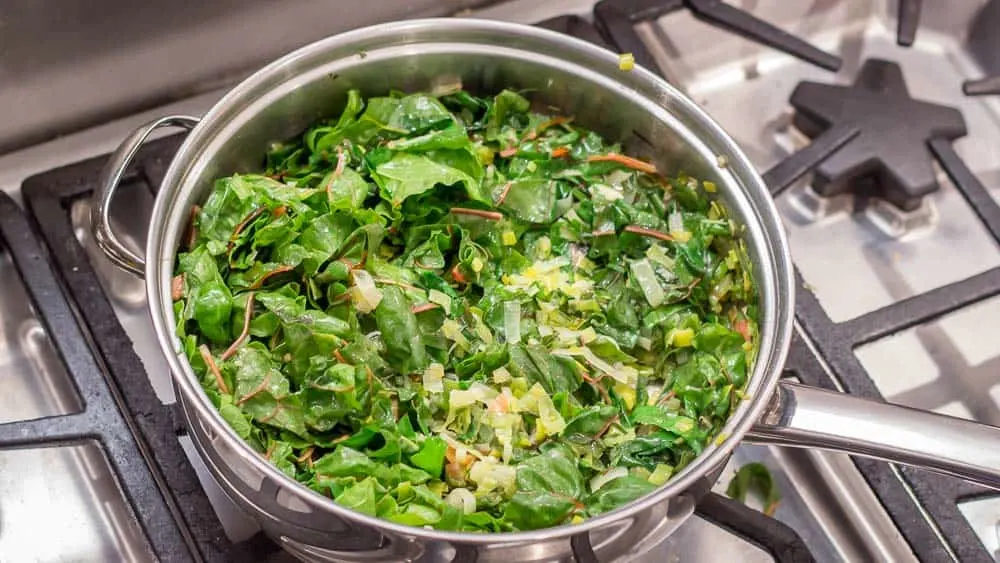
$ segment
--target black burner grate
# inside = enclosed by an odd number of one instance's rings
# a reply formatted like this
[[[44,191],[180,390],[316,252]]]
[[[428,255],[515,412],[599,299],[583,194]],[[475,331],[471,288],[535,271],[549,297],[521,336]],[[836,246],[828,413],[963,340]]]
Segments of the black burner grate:
[[[84,415],[15,423],[14,428],[28,428],[34,439],[26,444],[95,436],[104,443],[124,490],[149,539],[154,553],[162,561],[218,561],[261,560],[279,549],[262,535],[236,545],[228,540],[177,438],[185,433],[179,413],[158,401],[145,370],[101,286],[85,251],[75,237],[69,211],[74,200],[91,195],[107,157],[100,157],[31,177],[23,183],[22,192],[36,224],[40,226],[58,274],[78,310],[96,350],[91,350],[61,293],[25,218],[21,219],[14,232],[24,239],[20,262],[35,261],[22,271],[29,293],[44,292],[36,305],[58,348],[63,339],[74,347],[70,353],[63,352],[67,367],[89,406]],[[144,154],[142,171],[125,180],[155,187],[179,143],[175,137],[155,142]],[[0,447],[18,443],[4,432],[4,426],[0,426]],[[143,447],[110,449],[106,443],[143,443]],[[130,423],[126,423],[112,396],[120,397]],[[6,203],[3,213],[15,214],[16,204]],[[58,420],[74,421],[77,416],[79,425],[59,426]],[[158,490],[152,474],[167,487]],[[98,361],[104,365],[110,384],[98,366]],[[143,462],[145,452],[153,462],[151,467]],[[13,252],[16,264],[20,255],[16,246]]]
[[[5,194],[0,194],[0,235],[4,248],[9,254],[37,314],[67,370],[84,405],[82,412],[0,424],[0,448],[53,447],[63,445],[98,442],[154,552],[172,560],[185,560],[186,540],[181,529],[175,525],[172,515],[171,500],[165,499],[155,484],[154,476],[143,462],[142,451],[145,447],[132,437],[128,423],[118,410],[114,391],[107,382],[74,317],[73,311],[63,295],[58,279],[46,260],[43,248],[31,230],[29,222],[13,200]]]
[[[969,80],[963,84],[963,92],[967,95],[1000,95],[1000,35],[997,31],[1000,27],[1000,0],[987,0],[975,17],[969,30],[967,45],[972,54],[983,68],[987,77],[975,80]]]
[[[796,112],[793,120],[796,127],[810,137],[816,137],[837,124],[861,131],[856,139],[827,158],[816,167],[813,186],[820,195],[830,196],[849,191],[867,197],[878,197],[889,201],[904,210],[913,210],[920,206],[922,197],[938,189],[927,141],[932,138],[952,140],[964,136],[967,132],[962,114],[956,109],[913,99],[909,95],[901,69],[896,63],[878,59],[868,59],[862,65],[852,86],[835,85],[813,82],[801,82],[793,91],[790,101]]]
[[[1000,294],[1000,271],[998,267],[964,280],[917,295],[843,322],[833,322],[797,271],[795,284],[807,290],[797,292],[796,318],[819,357],[797,335],[785,370],[807,383],[833,389],[840,386],[850,394],[876,400],[884,399],[854,352],[855,348],[934,320],[954,311]],[[896,467],[882,462],[854,457],[855,463],[919,558],[928,561],[951,560],[953,554],[962,562],[988,562],[994,560],[958,508],[960,501],[996,495],[993,491],[955,479],[908,467]],[[1000,207],[956,153],[949,137],[935,136],[926,141],[929,152],[951,179],[991,236],[1000,244]],[[773,175],[780,184],[771,188],[777,194],[801,174],[805,166],[799,161],[812,145],[774,167],[765,177]],[[828,151],[834,138],[849,140],[850,128],[841,124],[837,135],[828,135],[816,154]]]
[[[618,51],[633,53],[636,63],[657,74],[662,74],[653,57],[635,30],[636,24],[655,20],[670,13],[685,9],[689,10],[693,15],[709,24],[725,29],[751,40],[774,48],[828,70],[837,71],[843,62],[839,57],[821,50],[805,41],[720,0],[602,0],[594,8],[594,19],[598,29],[602,32],[609,46]]]
[[[966,81],[963,85],[963,92],[967,95],[971,96],[990,95],[1000,94],[1000,75],[979,79]]]
[[[897,27],[897,43],[901,46],[910,47],[915,40],[917,30],[919,23],[922,0],[898,0]]]
[[[634,28],[635,24],[654,20],[670,13],[685,9],[706,23],[725,29],[761,44],[769,46],[827,70],[838,71],[843,63],[840,57],[821,50],[807,42],[783,30],[721,0],[601,0],[594,8],[594,20],[606,39],[607,44],[620,52],[632,52],[637,63],[654,72],[661,74],[652,56]],[[897,43],[902,46],[911,46],[915,40],[923,0],[898,0]]]
[[[536,24],[537,26],[556,31],[581,39],[583,39],[600,47],[609,48],[609,44],[605,40],[593,24],[577,15],[564,15],[545,20]]]

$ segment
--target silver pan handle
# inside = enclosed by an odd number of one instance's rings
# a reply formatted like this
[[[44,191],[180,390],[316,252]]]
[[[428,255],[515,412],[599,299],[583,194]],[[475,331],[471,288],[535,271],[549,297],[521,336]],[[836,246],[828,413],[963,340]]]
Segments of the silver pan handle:
[[[1000,490],[1000,428],[911,408],[857,398],[849,395],[782,381],[769,409],[745,437],[753,442],[836,450],[925,468]]]
[[[142,278],[145,270],[145,262],[143,258],[124,245],[112,229],[109,212],[112,199],[129,165],[136,155],[142,145],[153,131],[162,127],[178,127],[190,130],[198,124],[199,120],[193,117],[177,115],[163,117],[143,125],[127,137],[110,157],[102,173],[99,191],[96,195],[96,204],[92,209],[92,227],[97,244],[116,265]]]

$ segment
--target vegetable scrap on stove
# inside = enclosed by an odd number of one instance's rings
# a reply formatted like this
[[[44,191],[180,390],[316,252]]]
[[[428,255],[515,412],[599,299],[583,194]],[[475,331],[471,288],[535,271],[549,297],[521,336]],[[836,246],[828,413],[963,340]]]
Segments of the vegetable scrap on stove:
[[[763,504],[762,512],[768,516],[773,516],[781,501],[781,494],[772,474],[766,466],[758,461],[742,465],[736,472],[728,485],[726,495],[745,504],[748,496],[752,493],[760,498]]]
[[[407,525],[484,532],[527,530],[572,523],[621,506],[660,487],[711,444],[743,396],[758,337],[756,293],[744,244],[709,182],[665,172],[563,116],[533,112],[528,99],[509,89],[487,98],[459,90],[441,95],[395,93],[366,99],[351,90],[339,118],[319,122],[294,141],[276,144],[266,155],[265,172],[222,177],[194,216],[188,239],[177,258],[174,284],[176,327],[185,354],[211,400],[234,431],[287,476],[354,510]]]

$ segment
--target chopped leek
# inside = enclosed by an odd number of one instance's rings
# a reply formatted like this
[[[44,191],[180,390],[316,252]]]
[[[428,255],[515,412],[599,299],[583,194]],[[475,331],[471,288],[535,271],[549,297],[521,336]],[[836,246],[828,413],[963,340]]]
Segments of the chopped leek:
[[[508,344],[518,344],[521,340],[521,307],[519,302],[515,301],[509,301],[504,303],[504,336]]]
[[[631,271],[648,302],[653,307],[657,307],[665,301],[666,296],[648,260],[642,259],[631,263],[630,266]]]

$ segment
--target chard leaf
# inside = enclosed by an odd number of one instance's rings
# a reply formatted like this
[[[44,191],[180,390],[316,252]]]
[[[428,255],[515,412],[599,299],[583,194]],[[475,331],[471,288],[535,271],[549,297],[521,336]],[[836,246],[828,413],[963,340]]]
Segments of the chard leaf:
[[[631,475],[627,475],[612,480],[604,485],[586,499],[587,511],[591,516],[616,509],[655,490],[656,486],[648,481]]]
[[[617,414],[618,410],[614,406],[601,404],[590,406],[583,409],[574,417],[568,421],[566,427],[562,434],[571,438],[575,437],[588,440],[588,441],[604,429],[609,420]]]
[[[235,385],[234,394],[238,405],[258,422],[290,431],[301,436],[307,435],[300,397],[290,391],[289,381],[274,364],[267,349],[257,343],[252,343],[239,349],[233,359],[232,364],[235,371]]]
[[[356,122],[358,114],[362,111],[364,103],[358,90],[353,89],[348,92],[345,106],[336,124],[329,126],[321,126],[310,129],[304,136],[305,143],[310,150],[317,152],[322,152],[339,143],[343,136],[343,132],[346,127]]]
[[[410,457],[410,461],[417,467],[424,470],[429,474],[435,477],[440,476],[442,472],[447,445],[445,441],[438,437],[432,437],[425,440],[419,451]]]
[[[376,322],[386,347],[386,359],[402,373],[413,373],[426,367],[429,361],[414,313],[402,290],[394,286],[384,288],[382,299],[375,311]]]
[[[576,502],[572,499],[561,495],[544,492],[518,492],[513,495],[506,505],[503,517],[518,529],[523,530],[531,530],[550,527],[564,523],[577,507]]]
[[[300,235],[297,242],[305,250],[301,262],[304,273],[308,276],[314,275],[322,264],[329,260],[354,230],[354,219],[348,215],[337,213],[328,213],[313,219],[309,225]]]
[[[245,440],[249,440],[253,431],[253,427],[251,422],[240,408],[233,404],[232,398],[227,395],[222,395],[219,407],[220,414],[223,418],[236,432],[239,436]]]
[[[334,451],[323,456],[314,462],[313,469],[316,475],[321,478],[354,477],[364,478],[375,473],[378,464],[363,453],[347,446],[340,445]]]
[[[444,149],[467,149],[471,147],[465,128],[456,121],[451,121],[445,128],[428,132],[417,136],[390,142],[387,146],[395,151],[423,152]]]
[[[376,503],[376,483],[374,479],[369,477],[347,488],[339,495],[334,500],[338,503],[350,509],[369,515],[373,516],[377,514]]]
[[[451,124],[455,123],[454,117],[437,98],[423,93],[417,93],[401,97],[389,118],[387,126],[392,129],[405,131],[411,134],[419,134],[429,129],[438,127],[444,124]]]
[[[511,182],[501,208],[509,210],[519,219],[533,224],[548,224],[556,219],[557,184],[554,180],[543,178],[523,178]]]
[[[530,382],[537,382],[550,394],[575,390],[580,385],[580,379],[570,360],[566,358],[552,355],[542,347],[534,346],[513,345],[509,347],[510,359],[510,367],[518,376],[526,378]]]
[[[215,261],[204,246],[180,257],[179,270],[185,274],[189,292],[188,302],[190,317],[196,321],[199,330],[211,341],[217,343],[225,343],[232,339],[230,318],[232,310],[232,294],[222,279]]]
[[[373,173],[373,177],[380,187],[382,195],[395,207],[399,207],[409,197],[421,194],[438,185],[447,186],[461,185],[469,197],[473,199],[482,200],[479,184],[473,177],[458,169],[438,162],[426,156],[398,152],[392,159],[377,166]]]
[[[322,183],[326,190],[328,195],[330,210],[352,210],[359,209],[363,204],[369,193],[369,185],[360,174],[349,167],[338,173],[331,171]]]
[[[280,319],[286,330],[298,330],[310,333],[316,333],[340,336],[348,336],[351,332],[351,328],[345,321],[322,312],[307,308],[304,296],[293,298],[279,292],[262,292],[256,296],[256,300]]]
[[[530,492],[546,492],[565,497],[571,500],[576,500],[583,496],[585,489],[584,481],[575,461],[563,456],[559,450],[551,450],[545,454],[532,457],[525,460],[519,464],[517,471],[517,486],[519,491]]]
[[[615,465],[623,465],[627,467],[641,467],[652,471],[661,459],[660,454],[674,450],[675,446],[676,436],[666,432],[655,432],[655,433],[638,436],[631,440],[617,445],[612,449],[611,462]]]
[[[256,207],[257,203],[253,196],[253,192],[240,176],[235,176],[228,178],[223,178],[217,181],[215,188],[203,206],[198,216],[199,235],[204,239],[223,241],[228,241],[235,227]]]
[[[529,101],[522,96],[510,90],[502,90],[494,99],[487,113],[486,137],[490,140],[499,140],[504,127],[517,127],[520,123],[520,118],[525,118],[530,105]]]
[[[290,477],[295,479],[297,472],[297,467],[295,463],[295,457],[293,448],[291,444],[285,441],[274,441],[268,448],[267,459],[284,473]]]
[[[637,406],[632,412],[631,415],[632,422],[636,424],[644,424],[656,426],[663,430],[670,432],[683,437],[689,437],[698,430],[696,422],[688,417],[666,412],[662,407],[645,405]]]
[[[212,281],[197,287],[195,294],[192,298],[194,304],[193,317],[198,324],[199,330],[210,340],[217,343],[227,342],[231,337],[230,316],[232,309],[232,295],[227,287],[222,282]]]
[[[748,495],[752,493],[760,497],[764,504],[763,512],[771,517],[777,509],[781,499],[780,491],[775,482],[773,476],[766,466],[758,462],[753,462],[740,467],[728,485],[726,493],[729,497],[745,503]]]
[[[324,432],[345,421],[346,416],[363,408],[357,396],[356,368],[350,365],[337,363],[327,368],[322,375],[306,384],[301,392],[303,408],[305,409],[305,422],[313,430]]]

